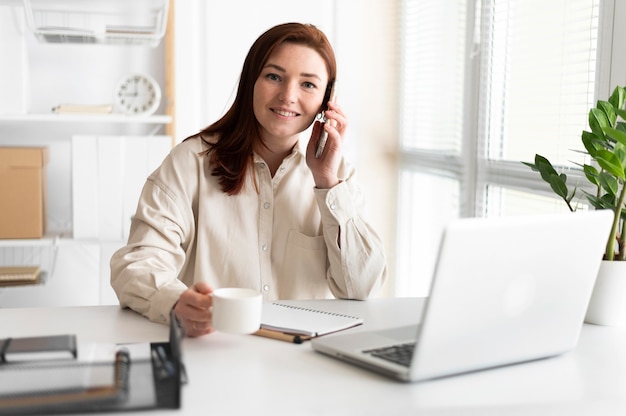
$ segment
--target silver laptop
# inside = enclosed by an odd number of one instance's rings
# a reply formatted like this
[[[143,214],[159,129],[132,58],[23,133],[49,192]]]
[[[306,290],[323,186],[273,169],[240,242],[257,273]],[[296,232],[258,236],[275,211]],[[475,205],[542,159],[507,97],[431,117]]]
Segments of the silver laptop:
[[[553,215],[461,219],[450,222],[443,234],[430,292],[419,325],[373,331],[347,332],[315,338],[311,344],[315,350],[404,381],[420,381],[486,369],[558,355],[571,350],[576,346],[612,222],[612,211],[604,210]]]

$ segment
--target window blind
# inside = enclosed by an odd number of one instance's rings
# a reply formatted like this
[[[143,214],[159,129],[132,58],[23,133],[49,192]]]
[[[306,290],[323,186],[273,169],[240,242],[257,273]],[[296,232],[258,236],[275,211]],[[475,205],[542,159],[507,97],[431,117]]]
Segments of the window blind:
[[[400,130],[401,134],[401,147],[407,150],[416,149],[436,150],[457,153],[461,151],[463,120],[463,106],[466,17],[466,2],[455,0],[404,0],[402,14],[402,77],[401,100],[402,113]]]
[[[587,112],[594,103],[595,72],[598,26],[598,0],[588,0],[492,0],[484,2],[481,48],[481,84],[480,91],[484,92],[479,109],[480,128],[478,136],[479,154],[493,160],[532,161],[535,153],[540,153],[556,164],[573,166],[573,160],[581,162],[581,156],[571,150],[583,150],[580,139],[582,130],[587,127]]]
[[[428,294],[437,245],[445,222],[457,216],[508,215],[561,211],[565,206],[553,196],[540,177],[519,162],[533,160],[535,153],[539,153],[567,169],[575,169],[582,156],[573,150],[582,149],[580,138],[582,130],[587,128],[587,112],[594,103],[599,16],[599,0],[481,0],[452,1],[402,0],[402,29],[401,59],[400,153],[397,271],[396,294],[422,296]]]

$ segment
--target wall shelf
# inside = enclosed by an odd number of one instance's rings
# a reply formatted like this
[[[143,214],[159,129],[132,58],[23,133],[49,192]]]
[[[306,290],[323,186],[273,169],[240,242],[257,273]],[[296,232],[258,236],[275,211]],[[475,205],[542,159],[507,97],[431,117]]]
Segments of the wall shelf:
[[[82,122],[134,124],[170,124],[172,121],[172,117],[168,115],[137,116],[118,114],[51,114],[42,113],[40,114],[0,114],[0,123],[42,122],[63,123],[73,123]]]
[[[40,239],[0,239],[0,248],[11,247],[30,247],[34,246],[43,247],[48,247],[55,246],[59,240],[60,236],[47,236]]]
[[[116,184],[121,182],[130,189],[111,186],[114,177],[101,176],[102,180],[92,185],[94,189],[106,188],[109,192],[106,196],[107,207],[116,204],[119,196],[136,204],[137,197],[129,192],[139,192],[145,179],[174,144],[174,138],[164,138],[161,131],[174,123],[173,115],[166,115],[167,99],[153,115],[128,115],[116,111],[111,100],[114,85],[123,73],[149,73],[164,86],[169,67],[165,65],[165,46],[161,42],[165,37],[171,0],[0,0],[0,17],[0,28],[3,33],[0,49],[9,51],[0,66],[7,79],[0,86],[0,134],[2,146],[47,146],[50,158],[46,168],[47,195],[46,234],[43,239],[0,239],[0,266],[40,266],[42,285],[0,287],[0,307],[25,305],[92,304],[115,299],[108,281],[110,256],[125,241],[109,240],[107,236],[74,238],[74,162],[79,159],[87,166],[100,163],[98,158],[101,153],[105,161],[114,160],[115,164],[105,165],[111,172],[118,168],[131,172],[115,176]],[[100,140],[104,145],[82,159],[75,157],[73,143],[76,136],[87,140],[75,140],[85,149],[94,137],[113,138]],[[64,103],[94,107],[113,106],[112,113],[102,109],[63,110],[56,107]],[[124,213],[132,208],[114,206],[110,218],[131,218]],[[124,157],[115,158],[118,147],[122,149]],[[77,192],[77,199],[92,197]],[[129,147],[116,146],[129,142]]]
[[[88,2],[81,0],[67,0],[52,2],[45,0],[23,0],[26,17],[29,28],[39,41],[49,43],[115,44],[122,45],[139,45],[155,47],[159,44],[166,30],[169,0],[135,0],[131,1],[113,0],[105,2]]]

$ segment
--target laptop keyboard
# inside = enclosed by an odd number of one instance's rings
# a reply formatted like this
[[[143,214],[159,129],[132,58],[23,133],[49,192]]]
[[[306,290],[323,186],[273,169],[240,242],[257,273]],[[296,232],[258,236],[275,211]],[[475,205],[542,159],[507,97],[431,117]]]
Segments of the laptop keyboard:
[[[406,367],[409,367],[412,359],[414,349],[416,344],[414,342],[410,343],[402,344],[386,347],[363,351],[363,352],[379,358],[387,360]]]

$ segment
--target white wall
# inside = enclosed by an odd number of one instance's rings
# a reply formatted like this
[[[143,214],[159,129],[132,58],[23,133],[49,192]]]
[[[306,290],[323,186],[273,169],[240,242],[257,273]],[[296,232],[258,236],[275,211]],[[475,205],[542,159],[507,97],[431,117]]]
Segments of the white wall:
[[[395,276],[396,207],[397,195],[398,97],[398,41],[399,35],[397,1],[381,0],[336,0],[336,28],[335,47],[341,74],[341,89],[339,100],[347,108],[350,124],[348,136],[348,155],[358,169],[361,183],[366,191],[369,209],[368,218],[381,237],[386,250],[390,280]],[[391,295],[389,283],[381,295]]]
[[[179,0],[175,2],[176,94],[176,140],[180,141],[217,120],[229,107],[235,94],[245,55],[256,38],[263,32],[276,24],[291,21],[313,23],[325,31],[329,39],[333,39],[334,15],[334,0],[324,0],[313,2],[295,2],[287,0],[237,0],[222,2],[208,2],[201,0]]]

